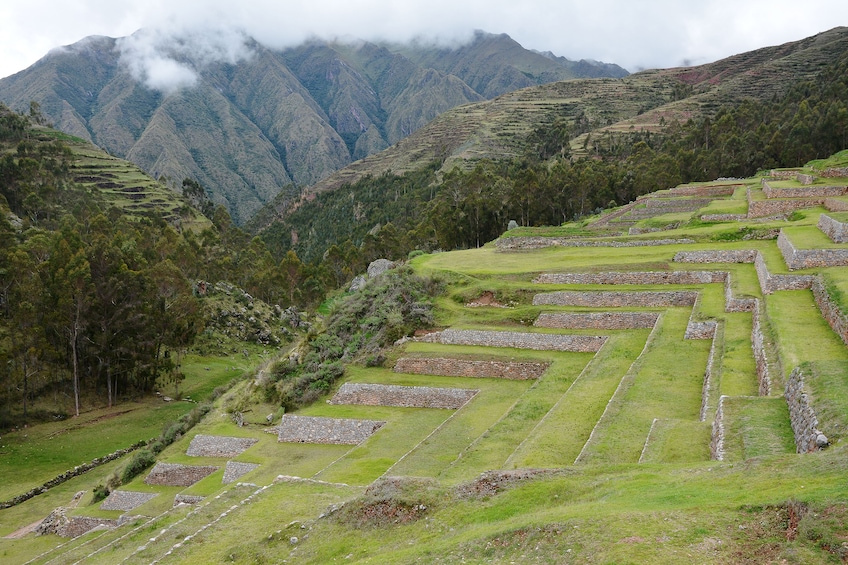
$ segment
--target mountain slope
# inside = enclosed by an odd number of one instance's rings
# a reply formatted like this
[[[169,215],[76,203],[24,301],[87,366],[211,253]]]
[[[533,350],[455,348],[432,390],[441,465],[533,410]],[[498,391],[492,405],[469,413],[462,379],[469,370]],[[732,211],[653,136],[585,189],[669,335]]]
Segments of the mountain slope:
[[[14,109],[26,109],[33,100],[39,103],[44,114],[61,130],[93,142],[116,155],[133,160],[151,174],[176,186],[187,176],[203,183],[214,202],[226,205],[236,223],[244,223],[265,203],[283,190],[282,198],[291,198],[299,188],[312,185],[351,162],[391,146],[454,106],[480,101],[507,90],[575,76],[575,71],[562,62],[522,48],[508,37],[480,34],[469,45],[450,50],[415,46],[382,46],[367,42],[337,43],[314,41],[283,51],[275,51],[248,40],[250,56],[237,63],[209,63],[198,59],[182,61],[198,74],[196,85],[166,95],[138,81],[121,59],[122,40],[95,36],[52,52],[28,69],[0,81],[0,100]],[[614,77],[627,72],[613,64],[603,70]]]

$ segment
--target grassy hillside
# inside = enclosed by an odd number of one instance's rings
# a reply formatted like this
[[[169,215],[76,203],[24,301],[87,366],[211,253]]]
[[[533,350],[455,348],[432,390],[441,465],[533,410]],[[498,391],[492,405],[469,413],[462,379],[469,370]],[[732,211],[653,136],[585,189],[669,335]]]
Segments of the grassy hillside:
[[[331,355],[343,355],[344,375],[327,389],[326,379],[314,391],[319,401],[267,422],[263,416],[276,410],[263,391],[290,384],[309,385],[302,372],[263,372],[224,395],[201,424],[159,455],[160,462],[176,465],[212,465],[219,469],[190,487],[146,484],[142,475],[120,490],[157,495],[133,510],[105,510],[86,494],[68,516],[110,519],[132,514],[127,524],[71,539],[30,534],[0,541],[0,552],[12,562],[160,563],[227,562],[475,563],[760,562],[834,563],[846,559],[848,396],[848,348],[824,319],[806,277],[823,277],[830,302],[844,313],[848,307],[839,289],[848,277],[841,261],[791,271],[776,238],[781,229],[799,250],[836,250],[848,258],[848,244],[830,242],[816,226],[827,210],[811,197],[796,212],[764,219],[748,218],[765,201],[760,178],[689,185],[651,195],[632,205],[584,222],[548,229],[516,229],[480,249],[419,255],[408,263],[416,276],[435,281],[431,331],[358,357],[356,347],[372,336],[372,313],[352,322],[344,312],[382,285],[403,293],[403,269],[395,277],[371,280],[364,294],[338,295],[332,308],[341,333],[315,337],[314,348],[296,353],[304,371]],[[828,446],[798,449],[784,389],[799,366],[804,375],[804,392]],[[225,456],[190,454],[201,435],[257,440],[241,453]],[[44,508],[24,505],[0,513],[4,533],[43,517]],[[371,435],[347,444],[320,443],[344,435],[342,419],[383,423]],[[294,417],[325,417],[341,426],[331,433],[318,426],[300,441]],[[448,409],[415,403],[457,389],[474,397]],[[729,202],[742,211],[735,218],[710,219]],[[176,494],[198,496],[193,505],[171,507]],[[247,472],[234,482],[221,481],[237,464]],[[76,478],[63,492],[64,496],[93,482]],[[831,177],[827,185],[848,187],[848,177]],[[230,417],[237,411],[247,416],[242,427]],[[701,252],[726,253],[705,260]]]

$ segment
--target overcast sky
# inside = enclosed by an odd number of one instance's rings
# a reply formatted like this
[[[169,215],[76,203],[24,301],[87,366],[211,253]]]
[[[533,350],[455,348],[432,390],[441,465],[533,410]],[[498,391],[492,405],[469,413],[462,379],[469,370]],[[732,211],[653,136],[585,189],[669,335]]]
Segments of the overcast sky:
[[[212,58],[240,59],[243,33],[273,47],[285,47],[311,36],[401,40],[418,36],[450,43],[467,39],[475,29],[508,34],[525,47],[550,52],[573,59],[589,58],[618,64],[630,70],[704,63],[760,47],[794,41],[848,23],[848,0],[701,0],[417,0],[1,0],[0,5],[0,78],[27,68],[53,48],[73,43],[89,35],[127,36],[142,28],[161,31],[124,46],[125,50],[140,57],[125,59],[140,65],[146,56],[160,66],[136,69],[141,73],[163,73],[172,79],[186,69],[164,67],[163,55],[156,48],[168,37],[187,33],[198,46],[190,48]]]

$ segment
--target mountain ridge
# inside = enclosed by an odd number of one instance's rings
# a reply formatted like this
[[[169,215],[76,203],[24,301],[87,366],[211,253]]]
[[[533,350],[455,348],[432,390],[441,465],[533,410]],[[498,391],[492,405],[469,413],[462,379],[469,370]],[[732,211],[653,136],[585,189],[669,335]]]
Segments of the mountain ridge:
[[[197,83],[167,95],[145,86],[121,60],[120,40],[96,35],[53,51],[25,71],[0,80],[0,99],[10,107],[24,109],[34,100],[58,129],[92,142],[118,156],[129,158],[155,177],[161,178],[177,188],[184,177],[193,178],[205,186],[214,202],[225,205],[236,223],[242,224],[275,195],[290,199],[302,187],[309,186],[352,162],[393,145],[450,108],[542,81],[572,78],[575,72],[557,61],[525,49],[506,36],[478,33],[470,44],[452,50],[360,42],[341,43],[315,40],[281,51],[248,40],[251,56],[242,61],[196,64]],[[621,75],[627,71],[611,65],[605,72]],[[441,66],[424,63],[445,58]]]

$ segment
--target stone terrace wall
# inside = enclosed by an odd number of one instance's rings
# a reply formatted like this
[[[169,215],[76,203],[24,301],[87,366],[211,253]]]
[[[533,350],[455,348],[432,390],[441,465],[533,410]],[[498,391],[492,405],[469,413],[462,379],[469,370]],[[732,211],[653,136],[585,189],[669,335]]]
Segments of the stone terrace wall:
[[[759,386],[758,391],[761,396],[767,396],[771,394],[771,382],[767,352],[766,352],[764,335],[762,331],[761,320],[761,312],[759,300],[758,300],[753,312],[751,341],[755,361],[756,371]]]
[[[818,422],[815,412],[810,403],[808,396],[804,390],[804,377],[799,368],[795,368],[788,378],[784,395],[788,405],[791,423],[795,439],[797,453],[806,453],[816,451],[828,445],[828,439],[818,428]]]
[[[701,221],[714,222],[719,222],[740,221],[745,219],[748,217],[747,214],[705,214],[701,216]]]
[[[848,265],[848,249],[808,249],[800,250],[795,248],[783,230],[781,230],[777,240],[777,244],[789,269],[793,270],[818,267],[822,267],[843,266]]]
[[[842,340],[848,346],[848,319],[842,312],[836,303],[832,300],[825,287],[822,277],[816,277],[812,285],[812,290],[815,301],[822,313],[823,318],[825,319],[833,330]]]
[[[225,467],[225,471],[222,480],[222,484],[227,484],[231,483],[260,466],[259,464],[232,461],[228,461]]]
[[[534,295],[533,305],[577,306],[588,307],[672,307],[693,306],[699,293],[692,291],[654,291],[630,292],[608,291],[560,291]]]
[[[198,434],[192,439],[186,454],[190,456],[207,457],[234,457],[240,454],[257,442],[259,440],[252,438],[246,438],[206,435]]]
[[[608,330],[639,329],[653,328],[660,314],[654,312],[602,312],[580,313],[557,312],[555,313],[541,313],[534,323],[536,327],[567,329],[585,329]]]
[[[187,487],[199,481],[218,470],[221,467],[213,466],[193,466],[158,462],[147,476],[144,482],[150,485],[175,486]]]
[[[716,370],[715,365],[716,361],[720,356],[719,350],[722,346],[723,334],[717,325],[714,331],[702,388],[702,401],[698,419],[702,422],[706,421],[707,413],[709,409],[710,395],[713,388],[713,376]]]
[[[193,505],[198,504],[206,498],[204,496],[194,495],[188,495],[179,493],[175,495],[173,503],[174,507],[181,505]]]
[[[81,536],[99,526],[105,526],[112,528],[118,526],[118,520],[83,516],[75,516],[70,518],[69,522],[56,530],[56,534],[61,537],[74,538]]]
[[[539,379],[549,366],[549,363],[518,362],[509,362],[419,357],[421,358],[399,358],[392,370],[399,373],[484,378],[501,378],[517,380]]]
[[[102,510],[109,510],[130,511],[144,504],[159,494],[151,493],[128,491],[116,490],[111,492],[107,498],[98,506]]]
[[[646,209],[654,209],[663,211],[663,213],[668,212],[677,212],[694,211],[710,204],[713,199],[674,199],[652,198],[645,201]]]
[[[803,185],[810,185],[814,182],[815,178],[813,175],[802,173],[798,172],[800,173],[796,173],[795,177],[798,182]]]
[[[668,190],[666,194],[673,196],[694,196],[709,197],[732,196],[736,189],[745,185],[741,184],[736,184],[732,185],[710,186],[679,187]]]
[[[762,180],[762,189],[767,198],[772,199],[799,198],[812,198],[833,197],[845,195],[848,189],[844,186],[812,186],[792,188],[774,188],[769,185],[767,181]]]
[[[429,334],[417,339],[421,341],[451,345],[472,345],[492,347],[504,347],[537,350],[545,350],[579,352],[597,352],[605,342],[607,338],[603,336],[590,336],[498,331],[466,330],[447,329],[443,331]]]
[[[833,198],[826,199],[824,204],[827,210],[833,212],[841,212],[848,211],[848,202],[841,200]]]
[[[610,222],[617,219],[631,211],[639,202],[638,201],[631,202],[623,206],[617,210],[601,217],[590,225],[591,228],[596,229],[608,226]]]
[[[724,395],[719,398],[718,406],[715,417],[713,421],[710,446],[711,459],[719,461],[724,461],[724,439],[725,435],[724,424],[724,401],[727,397]]]
[[[385,406],[419,408],[460,409],[480,391],[467,389],[388,385],[353,383],[345,383],[328,403],[333,404],[346,404],[376,406]]]
[[[533,282],[541,284],[573,284],[588,285],[592,284],[625,285],[650,285],[673,284],[687,285],[696,284],[706,284],[725,281],[728,273],[720,271],[694,271],[676,271],[670,272],[660,271],[638,272],[567,273],[545,273],[537,277]]]
[[[820,173],[821,177],[829,178],[848,177],[848,167],[841,168],[830,168],[826,169]]]
[[[835,243],[848,243],[848,224],[838,221],[825,214],[821,214],[817,226],[829,239]]]
[[[713,339],[716,333],[717,325],[716,321],[703,321],[699,322],[690,320],[685,331],[684,339],[691,340],[702,340]]]
[[[292,443],[306,443],[352,445],[359,445],[385,424],[384,420],[380,421],[353,419],[339,419],[320,417],[298,416],[285,414],[277,427],[278,441]]]
[[[733,296],[731,279],[729,275],[725,281],[725,287],[724,291],[725,297],[725,312],[751,312],[756,306],[756,299],[750,298],[737,298]]]
[[[694,251],[685,251],[676,253],[673,259],[673,262],[702,264],[719,263],[753,263],[757,254],[757,250],[746,250],[716,250]]]
[[[749,200],[748,218],[756,218],[772,216],[782,214],[787,214],[800,209],[823,205],[825,201],[824,197],[820,198],[812,198],[789,200],[781,200],[777,199],[758,201]]]
[[[567,238],[545,237],[502,237],[495,242],[495,246],[500,250],[531,249],[536,249],[553,246],[578,247],[611,247],[616,248],[660,246],[667,245],[691,244],[696,242],[690,238],[677,239],[662,239],[638,241],[595,241],[575,240]]]
[[[761,289],[764,294],[771,294],[774,292],[784,290],[798,290],[811,288],[812,283],[815,277],[810,275],[772,275],[769,271],[763,255],[757,251],[754,263]]]

